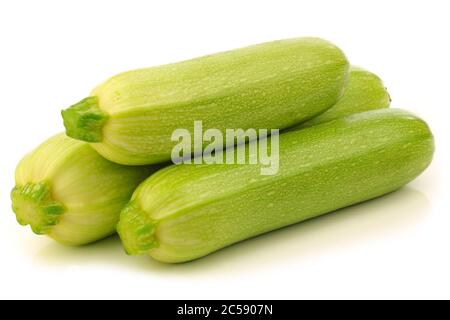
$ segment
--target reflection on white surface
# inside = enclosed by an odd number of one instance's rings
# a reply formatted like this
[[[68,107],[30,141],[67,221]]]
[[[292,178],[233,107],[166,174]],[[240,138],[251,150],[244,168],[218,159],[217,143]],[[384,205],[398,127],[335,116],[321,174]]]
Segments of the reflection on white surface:
[[[297,261],[310,258],[317,255],[325,255],[327,251],[345,249],[346,246],[361,245],[370,246],[371,241],[388,236],[401,235],[402,231],[418,224],[425,215],[431,212],[429,201],[424,194],[410,187],[405,187],[397,191],[379,198],[301,223],[288,227],[242,242],[219,251],[207,257],[188,263],[173,265],[164,264],[154,261],[149,257],[126,257],[118,237],[114,236],[94,244],[78,248],[65,247],[53,242],[41,249],[34,257],[33,262],[37,265],[43,265],[47,267],[66,268],[89,265],[93,265],[117,268],[124,268],[130,271],[136,270],[142,272],[156,273],[183,276],[187,274],[192,275],[198,273],[204,276],[205,271],[235,272],[251,271],[257,265],[261,268],[273,264],[281,263],[286,264],[293,259]]]

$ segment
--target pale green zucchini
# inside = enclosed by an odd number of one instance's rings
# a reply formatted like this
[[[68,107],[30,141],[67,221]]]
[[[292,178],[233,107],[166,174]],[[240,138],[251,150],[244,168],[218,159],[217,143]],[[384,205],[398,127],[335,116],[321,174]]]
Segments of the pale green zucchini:
[[[346,115],[373,110],[387,108],[390,106],[390,96],[381,79],[375,74],[359,67],[351,66],[349,76],[348,84],[342,98],[332,107],[323,113],[309,120],[308,120],[286,130],[289,131],[297,130],[335,119]]]
[[[160,261],[174,263],[196,259],[236,242],[382,195],[400,188],[420,174],[429,164],[432,158],[434,147],[433,137],[426,123],[408,112],[394,109],[383,109],[348,116],[301,130],[284,133],[279,137],[280,167],[278,175],[266,176],[260,174],[261,165],[173,165],[161,170],[141,184],[137,189],[128,205],[122,210],[118,231],[128,254],[148,254]]]
[[[12,205],[13,210],[16,214],[17,220],[21,225],[30,225],[33,231],[38,234],[45,234],[61,243],[71,245],[82,245],[98,240],[114,233],[119,217],[121,208],[128,202],[135,188],[157,168],[155,167],[126,167],[111,162],[103,158],[85,142],[76,141],[63,134],[59,134],[46,141],[22,159],[17,167],[15,175],[16,185],[11,193]]]
[[[341,50],[327,41],[315,38],[296,38],[261,44],[172,64],[126,72],[113,77],[96,88],[89,97],[62,112],[67,135],[76,139],[92,142],[92,146],[105,158],[118,163],[132,165],[157,163],[169,160],[172,148],[177,144],[170,139],[173,131],[181,128],[193,131],[194,121],[203,121],[204,128],[215,128],[223,131],[228,128],[283,129],[311,118],[333,106],[342,95],[347,81],[349,65],[345,56]]]

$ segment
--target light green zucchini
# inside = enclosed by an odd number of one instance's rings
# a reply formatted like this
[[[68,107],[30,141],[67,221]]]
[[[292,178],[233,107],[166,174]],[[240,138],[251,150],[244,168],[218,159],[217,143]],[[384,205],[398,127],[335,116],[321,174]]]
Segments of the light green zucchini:
[[[223,131],[228,128],[283,129],[318,115],[335,104],[342,95],[347,81],[349,65],[345,56],[341,50],[327,41],[315,38],[295,38],[266,43],[171,64],[121,73],[111,78],[93,90],[90,96],[62,112],[67,135],[76,139],[87,141],[104,157],[117,163],[130,165],[149,164],[170,160],[171,149],[177,144],[170,139],[173,131],[181,128],[193,131],[194,121],[203,121],[204,128],[215,128]]]
[[[359,67],[351,66],[349,76],[348,84],[344,94],[340,100],[332,107],[323,113],[309,120],[308,120],[286,130],[289,131],[297,130],[335,119],[346,115],[373,110],[387,108],[390,106],[391,99],[387,90],[384,85],[382,80],[375,74]]]
[[[128,254],[148,254],[160,261],[174,263],[196,259],[236,242],[382,195],[400,188],[420,174],[431,163],[434,147],[433,137],[426,123],[410,113],[394,109],[384,109],[347,116],[301,130],[281,134],[279,138],[279,171],[277,175],[265,176],[260,174],[261,164],[231,165],[173,165],[161,170],[140,185],[129,202],[122,211],[118,231]]]
[[[155,167],[126,167],[111,162],[103,158],[86,143],[69,138],[64,134],[58,134],[43,143],[33,151],[24,157],[17,166],[15,177],[16,184],[11,194],[12,206],[18,221],[22,225],[30,225],[33,231],[38,234],[46,234],[58,242],[69,245],[83,245],[103,238],[114,233],[121,209],[129,200],[135,188],[157,168]]]

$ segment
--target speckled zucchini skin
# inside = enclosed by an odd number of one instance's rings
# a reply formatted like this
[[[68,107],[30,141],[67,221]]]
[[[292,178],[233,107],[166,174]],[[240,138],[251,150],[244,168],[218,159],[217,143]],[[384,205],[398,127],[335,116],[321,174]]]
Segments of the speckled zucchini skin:
[[[329,121],[344,116],[356,113],[379,109],[389,108],[391,100],[390,96],[382,80],[375,74],[367,70],[355,66],[351,66],[349,76],[349,80],[344,94],[340,100],[332,107],[321,114],[309,120],[308,120],[286,130],[291,131],[308,127]]]
[[[220,129],[251,128],[283,129],[318,115],[335,104],[344,91],[348,76],[349,63],[341,50],[325,40],[314,38],[295,38],[266,43],[206,56],[182,62],[122,73],[111,78],[96,88],[89,97],[62,112],[67,135],[80,140],[88,141],[102,156],[117,163],[133,165],[157,163],[169,160],[171,151],[176,142],[171,142],[171,134],[175,129],[182,128],[193,130],[194,121],[201,120],[204,127]]]
[[[392,109],[385,109],[351,115],[302,130],[285,133],[280,136],[280,170],[277,175],[267,176],[260,175],[260,165],[173,165],[160,171],[141,184],[121,214],[118,230],[128,254],[148,254],[160,261],[174,263],[196,259],[236,242],[351,205],[377,197],[400,188],[420,174],[429,164],[432,158],[434,147],[433,137],[426,123],[408,112]]]
[[[135,188],[157,168],[152,166],[130,167],[118,165],[103,158],[86,143],[69,138],[64,134],[59,134],[46,141],[22,159],[16,168],[15,177],[16,185],[11,193],[12,206],[18,221],[22,225],[30,225],[35,234],[46,234],[58,242],[69,245],[83,245],[103,238],[114,233],[121,209],[129,200]]]

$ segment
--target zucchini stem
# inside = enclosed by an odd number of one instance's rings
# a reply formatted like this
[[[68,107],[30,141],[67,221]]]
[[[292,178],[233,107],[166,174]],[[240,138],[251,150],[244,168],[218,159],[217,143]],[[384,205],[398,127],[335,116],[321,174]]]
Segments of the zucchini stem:
[[[158,243],[155,236],[155,231],[157,226],[156,222],[148,217],[147,213],[143,212],[143,210],[136,202],[132,201],[124,207],[121,213],[121,219],[117,227],[117,231],[124,245],[125,250],[128,255],[141,255],[148,254],[149,250],[158,246]],[[126,215],[126,219],[122,218]]]
[[[66,129],[66,133],[69,137],[88,142],[101,142],[103,139],[102,127],[108,118],[107,114],[98,107],[98,98],[95,96],[90,96],[62,111],[61,113],[64,120],[64,125]]]
[[[11,191],[12,208],[16,215],[17,220],[22,226],[29,225],[35,234],[45,234],[49,232],[51,228],[59,222],[59,218],[64,212],[64,206],[60,203],[52,199],[50,187],[44,182],[40,182],[38,183],[28,183],[22,186],[17,186]]]

